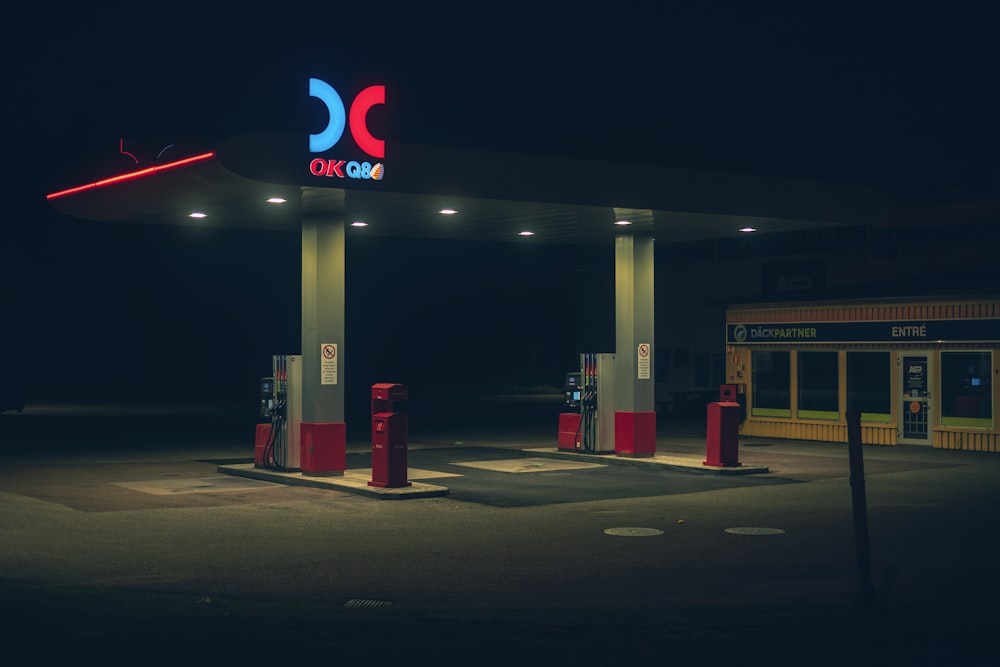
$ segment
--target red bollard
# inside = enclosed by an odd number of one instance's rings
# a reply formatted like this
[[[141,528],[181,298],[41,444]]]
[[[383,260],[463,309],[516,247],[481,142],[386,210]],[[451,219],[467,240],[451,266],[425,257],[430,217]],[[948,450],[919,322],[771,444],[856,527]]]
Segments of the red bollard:
[[[738,433],[740,413],[740,404],[735,402],[720,402],[708,403],[707,414],[706,459],[703,463],[708,466],[723,467],[731,467],[740,466],[738,458]]]
[[[408,391],[405,385],[383,383],[372,386],[372,480],[368,482],[369,486],[388,488],[406,487],[412,485],[407,480],[407,441],[408,419],[405,413],[395,411],[397,402],[408,400]]]

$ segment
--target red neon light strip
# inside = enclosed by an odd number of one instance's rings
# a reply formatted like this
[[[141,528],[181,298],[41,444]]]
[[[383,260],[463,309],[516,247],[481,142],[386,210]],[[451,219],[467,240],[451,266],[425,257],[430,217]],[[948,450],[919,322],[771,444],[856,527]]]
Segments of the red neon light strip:
[[[80,186],[48,194],[46,199],[53,199],[126,181],[151,175],[159,172],[214,158],[215,152],[209,152],[172,162],[147,168],[140,170],[123,174]]]

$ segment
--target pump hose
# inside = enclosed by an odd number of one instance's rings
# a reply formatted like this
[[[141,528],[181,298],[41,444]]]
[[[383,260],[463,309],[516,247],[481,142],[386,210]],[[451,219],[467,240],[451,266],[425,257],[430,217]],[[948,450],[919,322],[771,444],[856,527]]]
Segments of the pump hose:
[[[279,402],[275,407],[275,414],[272,420],[271,429],[268,440],[265,446],[263,454],[263,463],[265,467],[280,470],[284,468],[277,461],[274,450],[285,420],[283,416],[284,402]]]
[[[587,421],[586,430],[584,438],[586,442],[585,451],[592,451],[596,449],[594,441],[594,414],[592,409],[588,407],[587,416]]]
[[[272,421],[272,427],[270,436],[264,452],[264,465],[268,468],[280,470],[284,468],[277,461],[275,453],[275,446],[278,439],[284,423],[284,419],[279,417]]]
[[[271,427],[268,434],[268,439],[264,448],[262,464],[266,467],[271,468],[273,464],[273,450],[277,423],[277,419],[272,419],[271,423]]]

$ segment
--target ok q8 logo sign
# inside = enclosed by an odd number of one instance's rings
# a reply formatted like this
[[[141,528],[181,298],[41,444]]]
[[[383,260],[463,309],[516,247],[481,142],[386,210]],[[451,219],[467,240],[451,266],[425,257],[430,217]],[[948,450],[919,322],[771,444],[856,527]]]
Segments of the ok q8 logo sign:
[[[384,158],[386,142],[373,136],[367,124],[368,113],[376,105],[385,104],[385,87],[381,85],[369,86],[358,93],[348,110],[338,92],[326,82],[316,78],[309,78],[309,95],[320,100],[328,110],[329,120],[327,125],[321,132],[309,135],[309,150],[313,153],[323,153],[337,145],[348,127],[357,146],[365,153],[376,159]],[[363,162],[316,158],[310,162],[310,171],[317,176],[381,180],[385,167],[380,163]]]

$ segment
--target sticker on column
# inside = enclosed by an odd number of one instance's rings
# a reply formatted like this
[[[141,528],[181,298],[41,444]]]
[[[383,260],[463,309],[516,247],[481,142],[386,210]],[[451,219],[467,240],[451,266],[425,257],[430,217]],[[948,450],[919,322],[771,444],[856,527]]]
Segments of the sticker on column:
[[[639,344],[637,350],[637,367],[638,379],[642,380],[646,380],[650,379],[650,354],[651,348],[650,344]]]
[[[338,373],[337,344],[327,343],[321,345],[321,385],[334,385],[338,384]]]

